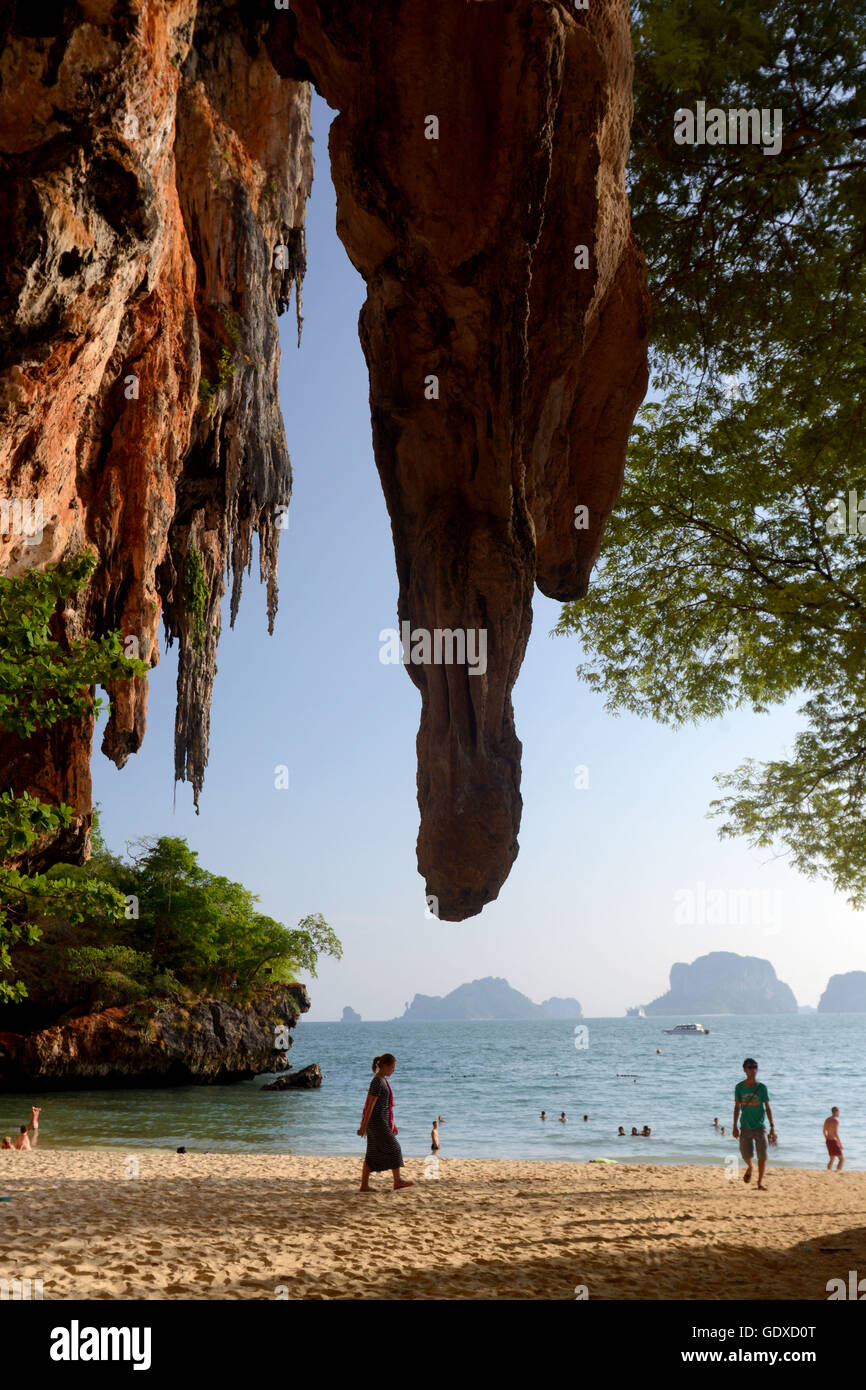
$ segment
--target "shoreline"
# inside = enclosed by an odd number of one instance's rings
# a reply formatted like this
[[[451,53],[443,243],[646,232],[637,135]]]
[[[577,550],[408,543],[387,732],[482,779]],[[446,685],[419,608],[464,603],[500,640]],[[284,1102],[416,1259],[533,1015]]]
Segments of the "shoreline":
[[[593,1165],[642,1168],[646,1167],[703,1171],[726,1170],[725,1162],[697,1158],[690,1160],[641,1157],[615,1158],[612,1153],[600,1154],[592,1158],[524,1155],[499,1159],[440,1151],[439,1162],[519,1164],[565,1166],[582,1168]],[[209,1148],[187,1143],[185,1157],[201,1157],[243,1159],[303,1160],[318,1161],[333,1160],[361,1164],[364,1151],[321,1153],[265,1149],[252,1144],[247,1148]],[[91,1145],[46,1143],[30,1151],[37,1155],[72,1154],[177,1155],[177,1146],[118,1142]],[[816,1160],[815,1164],[788,1163],[770,1156],[766,1172],[781,1171],[811,1173],[826,1171],[826,1160]],[[407,1165],[423,1165],[430,1152],[419,1154],[404,1154]],[[866,1168],[848,1162],[847,1155],[843,1173],[866,1173]],[[0,1186],[5,1172],[0,1165]],[[1,1165],[5,1155],[0,1153]],[[736,1152],[737,1141],[732,1141]]]
[[[408,1158],[404,1175],[416,1185],[394,1194],[389,1174],[374,1178],[377,1195],[359,1195],[360,1157],[176,1152],[89,1149],[42,1149],[0,1165],[0,1191],[14,1199],[0,1204],[0,1278],[42,1279],[43,1299],[507,1299],[574,1300],[583,1288],[591,1299],[827,1299],[827,1281],[866,1267],[866,1172],[768,1167],[766,1193],[729,1178],[719,1167],[496,1159]]]

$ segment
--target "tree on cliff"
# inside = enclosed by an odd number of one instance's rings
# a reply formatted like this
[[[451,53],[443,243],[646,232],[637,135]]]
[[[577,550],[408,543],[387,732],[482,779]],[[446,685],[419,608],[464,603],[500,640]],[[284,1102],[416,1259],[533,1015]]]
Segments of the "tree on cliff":
[[[24,739],[61,721],[98,711],[102,702],[94,699],[93,685],[148,672],[145,663],[124,657],[118,632],[61,646],[51,637],[50,624],[57,605],[87,583],[96,565],[96,556],[85,554],[40,572],[32,571],[14,579],[0,578],[0,728]],[[22,983],[1,978],[10,972],[10,950],[15,943],[34,944],[40,937],[39,919],[63,914],[69,921],[80,921],[86,912],[98,910],[114,918],[123,915],[124,899],[109,883],[93,881],[79,882],[68,876],[27,874],[27,853],[46,832],[68,825],[74,812],[66,805],[51,806],[28,794],[19,796],[0,784],[0,1001],[16,1001],[26,994]]]
[[[112,954],[122,945],[144,992],[148,978],[163,992],[178,983],[196,991],[215,986],[226,973],[235,972],[241,988],[261,981],[266,970],[271,983],[292,983],[301,970],[315,976],[318,957],[324,953],[340,959],[343,947],[320,913],[306,916],[294,930],[258,911],[258,897],[240,883],[210,872],[198,864],[198,855],[183,838],[164,836],[138,841],[128,862],[117,858],[103,848],[79,872],[94,882],[109,882],[134,901],[138,913],[119,924],[94,915],[85,923],[87,945],[92,952],[81,960],[93,979],[101,960],[92,949],[103,951],[103,968],[111,974],[121,967]]]
[[[744,0],[721,8],[712,0],[643,0],[635,5],[636,89],[630,188],[635,228],[647,254],[655,315],[653,395],[632,435],[623,497],[615,512],[588,598],[565,606],[555,631],[579,636],[587,659],[577,672],[617,710],[627,710],[675,725],[710,718],[742,704],[761,711],[800,692],[806,724],[789,757],[762,764],[750,760],[719,781],[729,794],[713,804],[723,835],[745,835],[754,846],[782,845],[802,872],[827,876],[857,907],[866,903],[866,703],[863,672],[866,648],[866,418],[860,397],[866,370],[866,131],[862,99],[866,46],[866,12],[851,0],[800,7]],[[709,108],[782,110],[784,139],[778,155],[765,154],[761,145],[676,145],[673,112],[702,100]]]

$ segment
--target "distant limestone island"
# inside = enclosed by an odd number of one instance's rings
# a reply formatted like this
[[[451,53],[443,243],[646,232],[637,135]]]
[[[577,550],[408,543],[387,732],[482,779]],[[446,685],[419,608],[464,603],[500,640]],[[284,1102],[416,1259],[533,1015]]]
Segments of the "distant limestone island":
[[[799,1008],[791,988],[778,979],[771,963],[764,959],[718,951],[701,956],[691,964],[675,963],[670,970],[670,988],[666,994],[642,1007],[646,1015],[702,1014],[717,1015],[797,1014]],[[639,1011],[629,1010],[630,1015]]]
[[[779,980],[772,964],[765,959],[718,950],[699,957],[692,964],[678,963],[671,966],[669,991],[650,1003],[625,1010],[628,1017],[669,1016],[847,1013],[866,1013],[866,970],[832,975],[816,1009],[811,1006],[799,1006],[789,985]],[[538,1005],[513,987],[504,978],[488,977],[460,985],[444,997],[416,994],[401,1016],[390,1022],[525,1021],[544,1019],[575,1021],[584,1018],[578,999],[553,997]],[[361,1015],[347,1005],[343,1010],[341,1023],[361,1023]]]
[[[818,1005],[818,1012],[829,1013],[866,1012],[866,971],[852,971],[847,973],[832,975]]]
[[[512,987],[504,978],[485,977],[459,986],[444,997],[416,994],[411,1004],[407,1004],[403,1015],[394,1021],[448,1022],[459,1021],[527,1021],[540,1019],[577,1020],[583,1017],[580,1003],[574,998],[551,998],[540,1004],[533,1003],[528,997]]]

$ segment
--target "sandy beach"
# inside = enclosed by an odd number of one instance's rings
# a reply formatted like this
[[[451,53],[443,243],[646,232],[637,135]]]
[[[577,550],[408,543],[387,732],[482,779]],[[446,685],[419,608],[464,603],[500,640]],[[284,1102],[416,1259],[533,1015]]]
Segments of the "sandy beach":
[[[827,1299],[827,1281],[857,1269],[866,1273],[866,1173],[775,1168],[763,1193],[727,1178],[722,1168],[440,1159],[438,1178],[425,1178],[425,1160],[409,1160],[405,1174],[418,1185],[394,1194],[386,1177],[374,1179],[381,1191],[366,1198],[356,1192],[361,1161],[351,1158],[69,1150],[0,1154],[0,1192],[14,1199],[0,1204],[0,1278],[42,1278],[44,1299],[467,1299],[572,1300],[582,1284],[591,1299]]]

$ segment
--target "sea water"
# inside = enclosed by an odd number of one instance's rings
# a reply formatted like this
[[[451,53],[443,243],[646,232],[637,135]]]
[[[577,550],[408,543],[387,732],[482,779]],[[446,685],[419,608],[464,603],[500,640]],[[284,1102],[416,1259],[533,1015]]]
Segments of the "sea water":
[[[849,1168],[866,1168],[866,1015],[694,1016],[711,1030],[709,1036],[674,1037],[662,1031],[690,1018],[586,1019],[579,1033],[568,1021],[359,1024],[299,1022],[289,1060],[296,1069],[317,1061],[326,1077],[319,1091],[266,1092],[267,1076],[235,1085],[0,1095],[0,1133],[13,1135],[29,1118],[30,1103],[41,1105],[40,1147],[117,1146],[131,1153],[153,1146],[195,1150],[361,1155],[365,1144],[356,1134],[375,1055],[390,1050],[398,1060],[392,1080],[400,1142],[406,1159],[429,1155],[431,1121],[442,1114],[440,1159],[451,1156],[584,1162],[601,1157],[630,1162],[724,1164],[738,1153],[731,1132],[734,1084],[743,1078],[742,1060],[751,1054],[759,1061],[758,1079],[767,1085],[780,1141],[770,1152],[773,1163],[806,1167],[827,1165],[821,1125],[834,1104],[841,1109],[840,1131]],[[649,1139],[630,1137],[630,1129],[647,1125],[653,1130]],[[727,1134],[712,1128],[716,1116]],[[629,1137],[616,1137],[621,1124]]]

